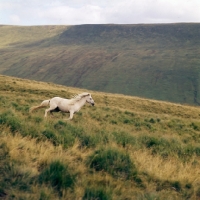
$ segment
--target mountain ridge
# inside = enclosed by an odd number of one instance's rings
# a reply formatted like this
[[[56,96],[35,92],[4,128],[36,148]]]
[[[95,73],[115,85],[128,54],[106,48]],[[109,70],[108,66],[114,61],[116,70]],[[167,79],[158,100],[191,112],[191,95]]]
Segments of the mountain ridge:
[[[0,51],[2,56],[0,58],[0,72],[1,74],[14,76],[42,81],[52,82],[68,86],[72,86],[107,92],[118,93],[155,99],[187,104],[199,105],[200,101],[199,75],[200,69],[200,60],[198,56],[200,52],[200,24],[196,23],[183,23],[179,24],[160,24],[118,25],[114,24],[62,26],[13,27],[7,26],[0,27],[2,33]]]

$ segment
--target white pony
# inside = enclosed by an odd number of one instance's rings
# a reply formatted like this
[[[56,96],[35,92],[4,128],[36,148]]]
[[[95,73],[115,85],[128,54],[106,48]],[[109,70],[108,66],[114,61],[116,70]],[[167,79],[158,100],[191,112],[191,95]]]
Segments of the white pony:
[[[50,106],[49,108],[45,110],[45,114],[44,117],[47,117],[47,113],[50,112],[52,115],[52,112],[58,112],[60,111],[70,113],[70,117],[66,120],[71,120],[73,117],[74,113],[79,111],[81,108],[86,102],[91,104],[93,107],[95,103],[90,93],[82,93],[75,96],[71,99],[66,99],[58,97],[54,97],[54,98],[48,100],[44,100],[39,106],[35,106],[30,108],[30,112],[32,112],[34,110],[45,107]]]

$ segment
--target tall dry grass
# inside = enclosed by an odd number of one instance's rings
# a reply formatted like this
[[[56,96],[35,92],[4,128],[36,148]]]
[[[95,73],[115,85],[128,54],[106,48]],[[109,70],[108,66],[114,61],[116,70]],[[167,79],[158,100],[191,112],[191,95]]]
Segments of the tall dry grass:
[[[1,171],[0,182],[5,184],[0,184],[0,195],[5,198],[26,199],[90,199],[94,198],[111,199],[198,199],[200,195],[200,169],[200,140],[199,133],[200,129],[199,108],[187,105],[176,104],[122,95],[102,93],[90,91],[96,103],[95,107],[86,105],[75,115],[73,120],[68,122],[64,120],[67,114],[56,113],[54,118],[43,119],[44,110],[39,110],[31,114],[28,112],[31,106],[39,104],[43,100],[55,96],[68,97],[83,91],[82,89],[72,88],[53,84],[0,76],[0,100],[0,141]],[[53,169],[61,169],[67,172],[62,175],[72,177],[70,184],[65,182],[63,177]],[[51,178],[47,178],[46,174],[50,174]]]

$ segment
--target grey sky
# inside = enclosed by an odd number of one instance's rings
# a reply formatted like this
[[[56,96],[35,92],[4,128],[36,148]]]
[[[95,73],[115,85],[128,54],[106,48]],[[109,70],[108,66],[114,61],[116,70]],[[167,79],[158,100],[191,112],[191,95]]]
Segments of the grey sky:
[[[0,0],[0,24],[17,25],[62,25],[89,24],[106,24],[110,23],[121,24],[156,23],[165,23],[188,22],[200,22],[200,0]]]

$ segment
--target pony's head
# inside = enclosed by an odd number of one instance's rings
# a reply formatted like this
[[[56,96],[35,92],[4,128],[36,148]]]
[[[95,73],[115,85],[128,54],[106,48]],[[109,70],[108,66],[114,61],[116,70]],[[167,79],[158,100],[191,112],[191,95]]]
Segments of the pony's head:
[[[86,102],[89,103],[93,106],[95,105],[95,103],[90,93],[88,93],[84,96],[86,97]]]
[[[72,100],[73,103],[77,102],[84,98],[88,104],[89,102],[93,107],[95,103],[90,93],[87,93],[85,92],[74,96]]]

